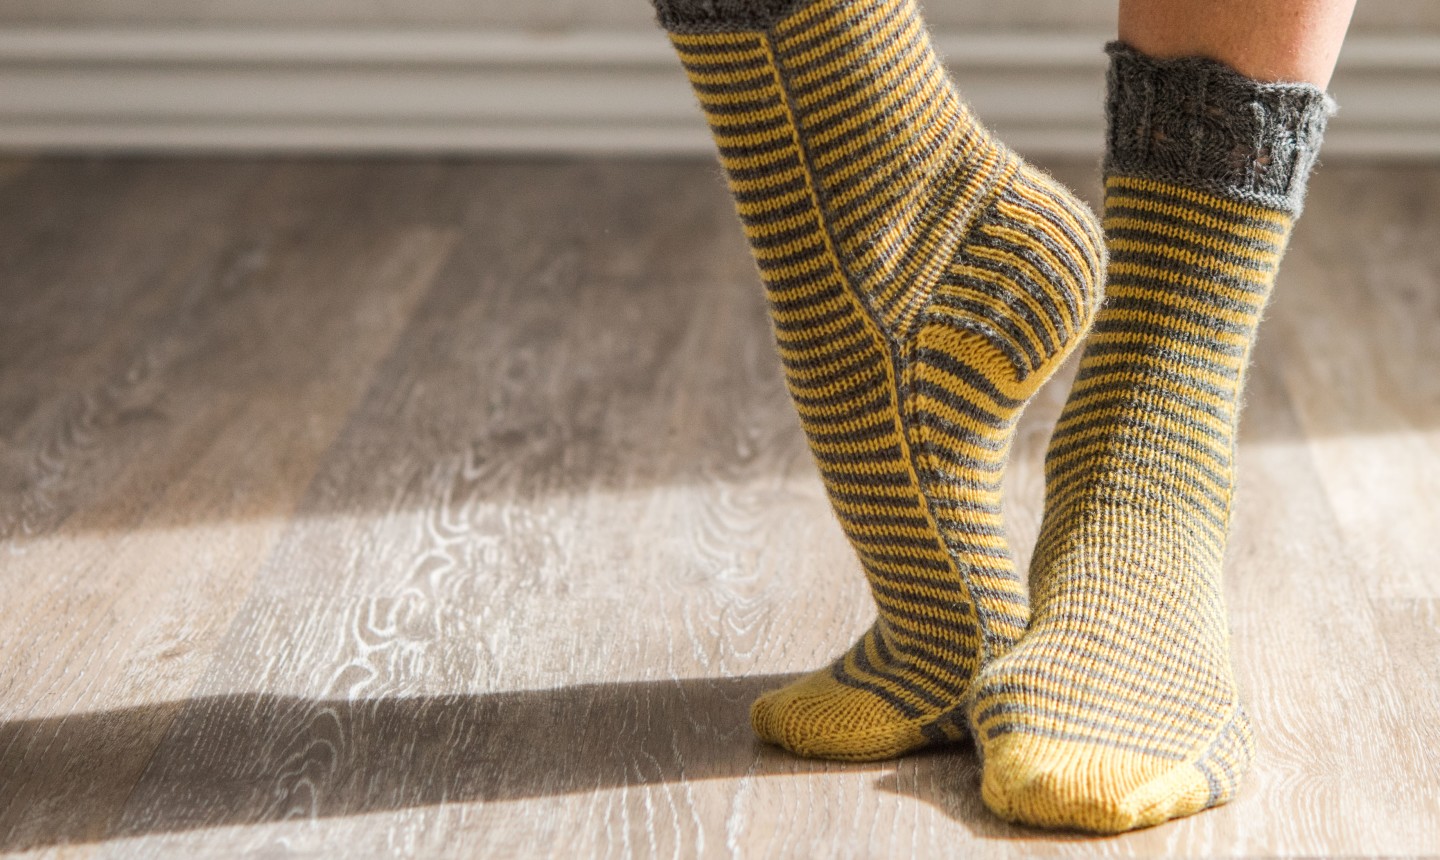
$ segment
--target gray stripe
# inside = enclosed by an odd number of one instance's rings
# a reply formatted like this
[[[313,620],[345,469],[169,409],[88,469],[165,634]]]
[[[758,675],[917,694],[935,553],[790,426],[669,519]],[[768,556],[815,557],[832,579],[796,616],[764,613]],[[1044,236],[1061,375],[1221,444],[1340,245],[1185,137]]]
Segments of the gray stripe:
[[[1134,339],[1130,344],[1131,351],[1142,354],[1174,355],[1178,357],[1183,354],[1183,345],[1207,354],[1242,359],[1246,356],[1248,347],[1219,341],[1210,333],[1196,333],[1155,322],[1121,320],[1102,314],[1095,327],[1097,333],[1109,334],[1138,335],[1161,339],[1163,343],[1156,344]]]
[[[1159,747],[1167,748],[1176,753],[1188,755],[1209,734],[1204,725],[1185,720],[1195,727],[1190,731],[1183,731],[1178,723],[1165,723],[1138,715],[1128,714],[1086,703],[1083,710],[1095,714],[1108,714],[1114,718],[1115,722],[1103,718],[1082,716],[1067,712],[1062,708],[1047,708],[1031,699],[1022,704],[998,703],[982,710],[976,717],[977,723],[985,723],[996,717],[1014,716],[1039,722],[1064,724],[1068,728],[1084,728],[1100,732],[1107,731],[1136,738],[1141,737]],[[1156,731],[1146,731],[1136,726],[1144,726]],[[1035,695],[1034,689],[1025,691]]]
[[[863,320],[848,303],[843,303],[837,308],[831,309],[817,315],[800,317],[789,322],[774,320],[774,327],[777,334],[787,337],[798,336],[817,330],[823,335],[835,336],[839,333],[833,328],[833,324],[849,319],[863,325]],[[778,336],[776,342],[781,342]]]
[[[1002,513],[999,505],[986,503],[970,499],[956,498],[942,498],[932,498],[931,503],[933,507],[951,510],[973,511],[998,516]]]
[[[1168,430],[1150,419],[1157,417],[1154,412],[1137,409],[1130,414],[1116,418],[1101,417],[1077,423],[1066,427],[1052,436],[1052,447],[1061,444],[1079,444],[1083,438],[1086,442],[1106,441],[1144,444],[1145,439],[1153,441],[1156,447],[1167,450],[1188,449],[1212,461],[1216,468],[1229,472],[1233,458],[1233,445],[1229,434],[1213,430],[1197,423],[1185,422],[1189,435]],[[1205,444],[1206,438],[1220,444],[1216,445]]]
[[[771,207],[744,215],[740,218],[746,226],[762,230],[786,220],[806,215],[811,217],[781,231],[751,236],[748,240],[753,248],[762,251],[779,247],[816,235],[818,228],[814,214],[813,201],[807,196],[780,208]],[[742,201],[749,195],[751,204],[777,200],[807,186],[807,179],[802,176],[774,186],[768,186],[762,189],[734,194],[736,201]]]
[[[802,265],[808,262],[820,261],[828,266],[828,260],[825,259],[823,241],[817,238],[812,244],[784,256],[757,260],[757,267],[764,278],[770,281],[777,281],[794,277],[780,274],[787,268]],[[785,331],[794,331],[794,328],[786,328]]]
[[[835,411],[816,416],[804,415],[802,421],[808,432],[844,432],[840,428],[888,410],[890,399],[889,392],[879,387],[871,388],[875,393],[871,396],[865,389],[857,387],[855,391],[841,392],[835,396],[837,404]],[[857,458],[856,462],[876,461],[883,451],[893,451],[892,460],[900,461],[902,455],[898,445],[889,445],[880,450],[867,452],[854,452],[852,456]]]
[[[1020,328],[1018,317],[1026,317],[1026,323],[1043,329],[1032,313],[1022,308],[1012,308],[1013,314],[1002,313],[962,292],[955,292],[956,288],[996,298],[1005,298],[990,280],[951,272],[945,276],[944,283],[952,291],[938,290],[932,298],[930,318],[943,320],[948,325],[976,331],[986,337],[1009,358],[1019,372],[1028,373],[1043,362],[1044,358],[1037,346],[1037,342]],[[989,326],[979,325],[972,321],[932,313],[937,306],[976,315],[987,322]]]
[[[836,300],[846,295],[837,277],[811,279],[808,285],[813,288],[817,281],[825,281],[823,288],[812,292],[800,290],[807,284],[786,282],[786,285],[769,284],[767,288],[767,298],[770,306],[779,314],[801,314],[819,305]],[[827,274],[834,275],[833,270]]]
[[[1053,739],[1085,743],[1111,748],[1143,753],[1174,761],[1184,760],[1186,756],[1182,754],[1175,754],[1142,744],[1117,741],[1083,733],[1058,731],[1022,723],[1007,723],[991,727],[985,733],[985,740],[991,740],[1009,734],[1025,734]]]
[[[1016,417],[1014,413],[1007,416],[990,412],[978,404],[960,397],[945,387],[924,379],[916,379],[911,386],[911,396],[923,395],[947,406],[962,415],[967,416],[988,427],[998,430],[1005,430],[1013,427]],[[973,432],[953,424],[947,419],[921,407],[913,407],[914,417],[934,415],[934,426],[955,430],[952,434],[965,441],[974,436]]]
[[[933,79],[938,71],[929,66],[934,62],[928,51],[914,51],[912,46],[908,62],[900,72],[902,76],[899,89],[880,92],[873,75],[857,77],[854,82],[825,97],[824,106],[833,106],[845,101],[852,101],[845,109],[822,115],[818,112],[805,112],[797,117],[802,133],[811,139],[828,134],[866,114],[889,113],[912,128],[925,107],[942,103],[937,101],[920,102],[916,99],[922,83]],[[876,130],[873,124],[862,122],[855,128],[824,144],[827,152],[837,152],[847,145],[868,137],[873,146]],[[786,65],[787,79],[803,74],[817,63],[797,70]],[[907,99],[917,106],[913,111],[902,107]],[[946,89],[942,86],[936,98],[943,98]]]
[[[756,93],[754,97],[741,100],[718,102],[698,99],[701,107],[708,117],[743,117],[782,104],[773,95],[762,93]]]
[[[1068,649],[1063,663],[1057,658],[1052,665],[1064,671],[1064,675],[1040,667],[1027,665],[1017,671],[1027,677],[1052,682],[1069,691],[1090,688],[1078,682],[1077,677],[1120,688],[1138,696],[1169,703],[1176,708],[1201,711],[1218,721],[1224,714],[1224,706],[1217,708],[1196,701],[1190,688],[1181,685],[1175,675],[1164,676],[1135,670],[1128,663],[1118,663],[1088,651],[1075,654],[1071,659]],[[978,706],[992,697],[1008,693],[1020,692],[1030,695],[1046,695],[1033,688],[998,680],[986,684],[975,692],[974,699]],[[1086,660],[1093,659],[1121,672],[1098,672],[1087,667]],[[1174,709],[1147,702],[1136,705],[1148,709],[1155,708],[1170,714]],[[1102,692],[1099,699],[1114,702],[1113,696]]]
[[[916,569],[947,573],[951,571],[951,567],[948,562],[933,558],[919,557],[909,554],[887,552],[860,547],[856,547],[856,552],[862,562],[868,566],[872,563],[883,566],[897,565],[904,569]]]
[[[1219,249],[1207,244],[1156,230],[1147,222],[1145,227],[1110,228],[1106,230],[1107,241],[1113,245],[1117,240],[1127,240],[1153,247],[1187,252],[1217,264],[1226,264],[1261,274],[1269,274],[1274,271],[1275,265],[1243,255],[1234,251]],[[1167,258],[1168,266],[1175,266],[1177,261],[1173,257]],[[1125,251],[1123,257],[1137,252]],[[1268,243],[1254,241],[1251,245]],[[1188,263],[1181,263],[1182,267],[1189,268]]]
[[[808,326],[804,333],[793,336],[782,335],[778,327],[775,332],[775,341],[777,346],[782,349],[799,352],[812,352],[824,354],[826,350],[866,332],[866,326],[864,321],[846,309],[834,315],[836,319],[849,319],[844,325],[833,331],[824,330],[817,325],[812,327]]]
[[[1221,284],[1227,287],[1258,295],[1264,295],[1270,288],[1270,280],[1275,270],[1273,266],[1257,266],[1253,264],[1242,264],[1245,269],[1263,282],[1258,284],[1238,276],[1215,265],[1195,260],[1180,261],[1158,252],[1133,249],[1117,250],[1112,247],[1110,255],[1111,265],[1122,264],[1141,265],[1175,272],[1212,284]],[[1182,287],[1177,279],[1177,287]]]
[[[872,366],[879,363],[871,359],[869,371],[857,367],[852,377],[847,380],[847,388],[837,392],[827,386],[820,395],[811,395],[793,394],[793,401],[806,411],[848,404],[854,401],[857,396],[856,392],[874,391],[876,402],[883,400],[888,404],[891,399],[883,370]],[[869,411],[873,407],[862,409],[856,405],[854,417]],[[827,419],[812,419],[806,416],[804,421],[817,420],[822,421]]]
[[[1052,457],[1047,457],[1046,464],[1047,481],[1061,483],[1077,480],[1072,476],[1082,474],[1092,485],[1091,495],[1108,484],[1110,489],[1143,485],[1155,488],[1160,499],[1166,499],[1165,492],[1172,493],[1165,503],[1166,507],[1173,507],[1183,499],[1196,507],[1204,507],[1206,503],[1218,510],[1227,510],[1228,500],[1200,482],[1175,470],[1163,471],[1154,478],[1154,460],[1141,453],[1106,450],[1103,455],[1107,463],[1103,468],[1097,468],[1091,456],[1082,457],[1061,467]],[[1128,479],[1124,484],[1106,478],[1121,477]],[[1229,486],[1227,481],[1220,486]]]
[[[970,659],[977,655],[976,649],[964,643],[975,641],[979,631],[967,622],[960,622],[949,627],[944,631],[945,635],[938,636],[908,627],[896,627],[883,619],[877,620],[877,625],[888,625],[907,638],[915,641],[917,647],[923,647],[930,652],[954,654],[957,659]],[[903,643],[895,642],[896,647],[900,647]]]
[[[1028,175],[1020,174],[1017,179],[1034,193],[1050,201],[1053,207],[1036,207],[1019,196],[1018,192],[1012,192],[1015,204],[1023,207],[1050,223],[1052,227],[1064,234],[1074,250],[1074,255],[1068,254],[1063,256],[1077,258],[1085,264],[1084,273],[1087,277],[1076,279],[1082,288],[1087,284],[1096,285],[1102,274],[1100,267],[1104,250],[1101,237],[1090,233],[1079,232],[1058,214],[1056,210],[1062,210],[1070,215],[1077,224],[1094,224],[1095,214],[1088,206],[1073,197],[1061,196],[1054,190],[1040,184]],[[1075,308],[1077,321],[1080,315],[1079,309]]]
[[[768,58],[762,55],[746,60],[721,60],[697,61],[686,58],[693,52],[687,48],[678,50],[683,68],[689,73],[700,75],[736,75],[763,70],[769,73],[771,69]],[[733,47],[725,53],[733,53]]]
[[[939,611],[973,617],[976,612],[962,592],[956,592],[957,596],[949,599],[922,594],[912,589],[891,586],[883,577],[877,577],[870,584],[873,593],[890,601],[931,608]]]
[[[926,440],[923,445],[925,451],[941,461],[941,469],[917,469],[933,483],[943,483],[952,473],[963,470],[968,473],[967,477],[978,475],[1001,476],[1006,464],[1002,461],[985,460],[970,456],[948,446],[933,440]]]
[[[1227,285],[1233,289],[1237,289],[1254,298],[1254,302],[1245,302],[1209,289],[1203,285],[1182,282],[1181,276],[1185,273],[1176,269],[1172,260],[1165,268],[1165,273],[1158,276],[1146,275],[1132,272],[1121,275],[1112,273],[1110,284],[1110,296],[1123,295],[1126,291],[1141,294],[1173,295],[1196,301],[1201,301],[1219,308],[1259,316],[1268,300],[1271,288],[1267,286],[1260,288],[1234,284]]]
[[[742,144],[726,146],[716,143],[716,151],[724,164],[728,164],[740,158],[754,158],[777,154],[794,148],[794,139],[786,134],[763,141],[749,140]],[[777,172],[776,165],[784,165],[783,160],[761,168],[772,173]]]
[[[864,648],[862,648],[864,638],[852,651],[856,663],[862,671],[878,680],[900,688],[934,708],[943,708],[949,703],[943,695],[939,695],[914,682],[888,667],[881,669],[871,664]],[[883,644],[880,637],[867,634],[867,638],[876,643],[877,650],[883,651]],[[843,660],[837,664],[843,666]]]
[[[1036,628],[1055,624],[1072,625],[1067,632],[1067,669],[1076,669],[1075,664],[1086,660],[1106,664],[1112,671],[1103,678],[1111,683],[1127,678],[1164,688],[1187,692],[1193,695],[1218,692],[1223,684],[1217,677],[1213,683],[1200,683],[1201,678],[1214,677],[1217,667],[1213,661],[1191,659],[1190,652],[1172,642],[1156,645],[1142,644],[1137,640],[1145,633],[1153,632],[1155,625],[1132,624],[1114,625],[1108,635],[1088,631],[1096,622],[1093,612],[1044,612],[1043,619],[1036,621]],[[1146,662],[1168,661],[1184,669],[1186,673],[1163,675],[1137,668],[1134,660],[1125,658],[1133,658]],[[1191,628],[1189,639],[1193,642],[1209,631],[1210,625],[1198,629],[1194,619],[1184,618],[1173,621]],[[1119,588],[1119,582],[1111,580],[1105,584],[1110,588]],[[1158,687],[1137,685],[1137,690],[1154,690]],[[1123,638],[1130,647],[1116,643]]]
[[[876,422],[851,429],[834,431],[811,431],[806,434],[816,444],[830,445],[848,442],[867,442],[882,438],[893,429],[893,420],[890,416],[882,414],[877,417]],[[817,450],[816,457],[826,457],[831,456]]]
[[[905,510],[923,510],[918,497],[906,498],[898,498],[886,495],[844,490],[831,487],[826,489],[831,499],[837,502],[858,506],[881,506],[889,509],[892,513]]]
[[[800,379],[804,379],[826,367],[842,362],[848,362],[853,356],[861,356],[869,360],[868,354],[876,348],[869,337],[858,337],[851,343],[830,343],[827,350],[821,353],[800,357],[784,358],[783,362],[787,372]]]
[[[782,112],[778,117],[773,117],[768,120],[744,120],[728,122],[710,121],[710,132],[717,135],[752,135],[759,138],[784,137],[792,143],[795,139],[795,131],[791,126],[791,118]]]
[[[1192,213],[1223,222],[1237,233],[1247,229],[1257,229],[1268,232],[1273,230],[1273,222],[1267,219],[1256,219],[1246,218],[1223,205],[1210,203],[1169,191],[1165,185],[1150,188],[1130,187],[1111,192],[1137,198],[1163,206],[1169,209]],[[1226,199],[1221,195],[1216,195],[1226,202],[1239,202]],[[1201,190],[1183,186],[1190,190]],[[1169,185],[1179,184],[1169,181]],[[1132,178],[1145,179],[1137,176]],[[1115,175],[1126,176],[1122,173]]]
[[[1132,359],[1127,365],[1143,374],[1156,373],[1156,364],[1173,368],[1189,367],[1232,379],[1239,379],[1239,362],[1223,363],[1198,356],[1193,353],[1168,347],[1161,343],[1143,343],[1133,340],[1107,344],[1096,343],[1092,340],[1086,348],[1082,363],[1082,374],[1086,364],[1097,358],[1116,356]],[[1160,360],[1153,363],[1141,363],[1142,359]],[[1191,344],[1204,348],[1204,343]],[[1100,331],[1098,326],[1093,332]]]
[[[915,349],[912,355],[914,361],[921,362],[963,381],[969,386],[981,392],[997,406],[1003,409],[1020,409],[1027,401],[1009,397],[996,388],[986,376],[959,358],[938,350],[926,347]]]
[[[899,665],[897,671],[914,673],[951,692],[949,699],[954,700],[968,684],[973,671],[955,660],[972,660],[975,655],[974,650],[960,647],[944,648],[927,648],[919,650],[900,642],[887,642],[886,637],[878,635],[873,638],[877,650],[886,662]]]
[[[908,56],[924,46],[924,39],[910,39],[902,45],[900,36],[911,20],[906,4],[900,3],[884,18],[868,18],[862,24],[852,19],[821,22],[807,30],[802,38],[783,37],[778,41],[776,59],[784,65],[789,77],[793,80],[829,66],[834,66],[832,71],[807,83],[794,85],[792,92],[797,102],[811,98],[820,90],[853,77],[872,85],[876,76],[871,65],[884,52],[898,49]],[[835,104],[845,97],[836,92],[824,98],[826,104]],[[814,53],[825,42],[835,43],[822,53]]]
[[[1122,484],[1090,477],[1063,507],[1051,501],[1061,493],[1047,493],[1046,518],[1057,522],[1079,516],[1087,509],[1099,507],[1121,508],[1143,515],[1175,509],[1193,519],[1201,519],[1210,524],[1215,534],[1223,536],[1229,527],[1224,512],[1218,512],[1208,504],[1201,504],[1188,498],[1178,498],[1171,488],[1157,482]],[[1047,484],[1053,483],[1047,467]]]
[[[899,647],[891,648],[884,638],[876,636],[873,640],[881,660],[887,666],[886,679],[899,683],[904,678],[906,690],[923,690],[923,686],[912,686],[906,676],[915,676],[949,692],[940,694],[940,706],[944,706],[957,696],[966,684],[961,678],[967,678],[970,674],[938,653],[925,652],[917,654]],[[931,701],[936,700],[932,693],[927,695]]]
[[[915,719],[921,717],[924,712],[919,708],[899,697],[893,692],[885,688],[852,675],[843,668],[843,660],[838,660],[831,667],[831,675],[838,683],[851,688],[867,691],[877,696],[890,705],[908,719]]]
[[[792,142],[777,140],[769,143],[767,148],[771,155],[784,152],[786,157],[776,159],[760,164],[742,166],[734,163],[736,158],[722,159],[722,163],[732,180],[754,182],[763,181],[787,172],[792,172],[801,166]],[[745,150],[741,154],[758,155],[759,151]]]
[[[706,97],[751,91],[759,91],[775,83],[773,72],[766,64],[761,64],[748,77],[727,79],[723,81],[712,83],[690,80],[691,86],[703,104],[707,101]]]
[[[1230,448],[1217,451],[1194,438],[1126,421],[1116,421],[1108,426],[1104,434],[1093,436],[1083,436],[1068,427],[1064,434],[1054,436],[1046,458],[1059,459],[1093,445],[1114,446],[1106,449],[1107,456],[1116,457],[1118,462],[1138,462],[1120,451],[1142,450],[1152,453],[1142,456],[1159,469],[1173,468],[1175,462],[1190,466],[1221,487],[1228,486],[1231,481]]]
[[[1021,225],[1007,224],[1013,228],[1020,228],[1026,233],[1027,243],[1022,245],[1001,237],[989,235],[978,231],[971,241],[971,246],[988,249],[1015,257],[1033,267],[1053,290],[1068,296],[1068,292],[1059,288],[1063,280],[1063,274],[1068,274],[1076,284],[1084,283],[1086,278],[1079,270],[1069,269],[1067,273],[1059,272],[1037,252],[1036,247],[1044,247],[1062,262],[1075,257],[1070,251],[1058,247],[1041,232],[1025,228]],[[1028,274],[1017,268],[988,259],[975,259],[969,264],[1003,273],[1022,286],[1032,299],[1041,306],[1053,328],[1062,335],[1074,325],[1074,319],[1067,320],[1054,300],[1052,290],[1048,290]],[[1057,345],[1052,341],[1046,327],[1042,325],[1034,328],[1043,340],[1044,351],[1048,354],[1055,352]],[[1006,290],[1001,293],[1008,306],[1033,312],[1019,297],[1004,296]],[[1023,201],[1015,200],[1015,204],[1033,211],[1033,207]],[[1075,312],[1074,305],[1066,305],[1067,309]]]
[[[1186,409],[1204,412],[1228,425],[1234,420],[1234,409],[1211,404],[1176,390],[1177,387],[1189,388],[1225,403],[1234,401],[1236,388],[1220,388],[1197,376],[1172,368],[1149,363],[1137,365],[1134,361],[1118,361],[1102,363],[1087,361],[1077,375],[1072,390],[1071,399],[1102,393],[1116,393],[1125,394],[1137,401],[1144,397],[1183,405]],[[1139,375],[1139,379],[1111,379],[1099,382],[1097,378],[1117,373]],[[1080,406],[1062,415],[1062,421],[1082,413]],[[1239,380],[1234,368],[1221,366],[1222,370],[1229,371],[1232,379]],[[1216,370],[1219,375],[1229,375]],[[1157,383],[1168,382],[1168,386]]]
[[[1118,203],[1115,199],[1121,194],[1130,195],[1130,191],[1118,191],[1106,194],[1105,214],[1107,223],[1122,217],[1145,222],[1145,228],[1137,227],[1119,231],[1107,227],[1107,235],[1133,231],[1138,234],[1143,230],[1158,241],[1187,241],[1161,231],[1159,227],[1169,227],[1187,231],[1220,242],[1262,253],[1278,254],[1283,250],[1278,242],[1257,238],[1252,233],[1239,231],[1252,225],[1245,221],[1237,221],[1232,214],[1214,216],[1223,226],[1217,227],[1172,211],[1145,209]],[[1262,226],[1261,230],[1270,235],[1275,235],[1268,226]],[[1186,203],[1187,212],[1195,208]],[[1138,192],[1141,197],[1150,196]]]
[[[1207,464],[1182,452],[1148,445],[1144,440],[1117,435],[1107,439],[1074,441],[1052,446],[1046,456],[1047,478],[1064,484],[1068,477],[1078,472],[1085,473],[1091,480],[1102,481],[1109,476],[1123,475],[1127,478],[1177,489],[1182,485],[1201,495],[1191,498],[1204,498],[1223,510],[1229,502],[1228,497],[1216,494],[1228,492],[1232,481],[1230,474],[1217,473],[1215,464]],[[1178,464],[1187,465],[1221,489],[1213,489],[1197,478],[1184,474]],[[1062,459],[1078,453],[1093,443],[1098,443],[1098,452],[1085,453],[1061,463]]]
[[[862,3],[853,0],[848,5],[835,4],[817,14],[812,14],[804,21],[783,22],[773,31],[772,44],[777,56],[793,60],[829,40],[838,38],[850,51],[866,55],[864,36],[869,32],[877,31],[907,11],[908,3],[898,3],[890,18],[878,19],[873,17],[881,4],[868,2]],[[856,26],[861,19],[867,26]]]

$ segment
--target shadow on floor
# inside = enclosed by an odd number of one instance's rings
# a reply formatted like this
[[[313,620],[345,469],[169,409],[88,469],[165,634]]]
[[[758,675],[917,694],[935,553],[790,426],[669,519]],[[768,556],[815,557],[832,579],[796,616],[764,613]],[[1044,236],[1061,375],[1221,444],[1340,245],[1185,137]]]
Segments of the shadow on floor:
[[[0,782],[0,852],[178,831],[309,818],[329,818],[450,803],[503,801],[713,779],[848,771],[881,774],[878,789],[918,797],[981,832],[1005,830],[974,798],[975,756],[931,753],[895,763],[843,764],[803,760],[754,741],[748,725],[747,705],[759,693],[792,679],[786,675],[597,685],[478,695],[331,700],[253,693],[216,696],[148,706],[0,724],[0,751],[8,767]]]

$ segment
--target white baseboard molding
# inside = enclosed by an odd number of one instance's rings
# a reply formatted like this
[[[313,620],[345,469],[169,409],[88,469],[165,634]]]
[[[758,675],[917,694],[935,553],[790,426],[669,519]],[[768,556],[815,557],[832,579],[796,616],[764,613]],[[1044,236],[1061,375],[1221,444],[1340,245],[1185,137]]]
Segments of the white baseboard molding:
[[[660,32],[536,34],[146,29],[85,30],[0,28],[0,149],[15,151],[602,153],[616,154],[709,153],[711,145],[678,64]],[[1095,156],[1101,147],[1102,34],[941,35],[936,38],[976,111],[1019,151],[1040,156]],[[1363,36],[1351,38],[1333,86],[1342,107],[1326,142],[1326,157],[1440,157],[1440,36]]]

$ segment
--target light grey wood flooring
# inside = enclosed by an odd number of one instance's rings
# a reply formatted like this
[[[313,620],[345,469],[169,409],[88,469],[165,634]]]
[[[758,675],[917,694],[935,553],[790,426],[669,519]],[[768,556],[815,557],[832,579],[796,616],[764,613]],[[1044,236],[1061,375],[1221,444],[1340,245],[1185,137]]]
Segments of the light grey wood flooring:
[[[389,856],[934,857],[1421,855],[1440,853],[1440,168],[1327,166],[1317,176],[1256,355],[1241,447],[1243,476],[1227,581],[1238,670],[1256,722],[1260,757],[1242,798],[1230,806],[1148,831],[1103,840],[1010,827],[989,815],[977,799],[977,758],[967,745],[873,766],[805,762],[753,742],[744,717],[751,697],[845,648],[872,613],[858,568],[831,516],[784,391],[756,278],[716,165],[702,161],[228,161],[116,159],[0,162],[0,852],[69,857]],[[1038,525],[1043,447],[1065,392],[1062,378],[1027,412],[1010,476],[1009,518],[1022,562]],[[1061,165],[1061,178],[1092,191],[1094,169]]]

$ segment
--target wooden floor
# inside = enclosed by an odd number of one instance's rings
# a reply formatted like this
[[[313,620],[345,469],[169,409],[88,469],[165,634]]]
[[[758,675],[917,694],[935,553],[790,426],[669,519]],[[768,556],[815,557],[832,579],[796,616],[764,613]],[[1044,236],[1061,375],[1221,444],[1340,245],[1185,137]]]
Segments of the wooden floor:
[[[1317,177],[1256,356],[1242,442],[1242,484],[1227,582],[1237,665],[1256,722],[1260,757],[1242,798],[1228,807],[1148,831],[1105,840],[1009,827],[979,804],[976,755],[966,746],[866,767],[801,761],[753,742],[744,717],[751,697],[845,648],[872,613],[857,566],[830,514],[781,382],[756,276],[712,162],[31,160],[0,163],[0,850],[80,857],[377,856],[955,857],[1425,855],[1440,849],[1440,168],[1325,167]],[[1066,389],[1062,379],[1027,413],[1010,476],[1012,533],[1023,562],[1038,525],[1043,447]],[[1066,181],[1093,188],[1093,168],[1059,169]]]

